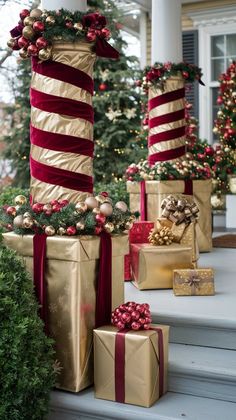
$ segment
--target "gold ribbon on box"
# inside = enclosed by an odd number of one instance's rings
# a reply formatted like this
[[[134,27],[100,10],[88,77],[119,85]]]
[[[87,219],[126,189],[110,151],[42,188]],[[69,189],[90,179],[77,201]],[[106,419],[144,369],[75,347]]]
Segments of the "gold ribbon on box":
[[[214,295],[214,286],[213,269],[197,269],[195,270],[174,270],[173,287],[174,293],[176,296],[193,295]]]
[[[95,236],[67,237],[54,236],[47,238],[47,254],[45,279],[46,283],[49,321],[49,331],[55,342],[56,358],[60,364],[61,370],[58,380],[57,387],[68,391],[77,392],[85,388],[93,383],[93,365],[92,358],[93,330],[95,322],[96,284],[100,244],[100,238]],[[124,255],[128,253],[128,235],[114,235],[112,239],[112,310],[124,302]],[[4,243],[23,257],[28,271],[33,274],[33,235],[20,236],[13,233],[3,234]]]
[[[144,331],[129,331],[125,337],[125,368],[124,372],[125,378],[125,403],[133,404],[146,407],[150,407],[159,397],[159,358],[157,336],[156,332],[152,329]],[[116,401],[115,373],[115,341],[117,332],[117,328],[110,326],[106,326],[94,330],[94,357],[95,373],[94,377],[95,387],[95,397],[112,401]],[[168,349],[169,326],[161,325],[152,325],[162,329],[163,336],[164,378],[164,383],[163,394],[167,389]]]

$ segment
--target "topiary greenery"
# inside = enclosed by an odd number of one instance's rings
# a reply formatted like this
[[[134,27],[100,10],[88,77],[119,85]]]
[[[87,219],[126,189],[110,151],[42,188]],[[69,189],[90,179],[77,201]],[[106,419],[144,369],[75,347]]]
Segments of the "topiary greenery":
[[[53,367],[53,361],[54,353],[51,340],[44,335],[42,322],[39,318],[37,313],[38,309],[33,293],[33,287],[31,278],[27,273],[21,259],[16,256],[15,252],[0,244],[0,365],[0,420],[43,420],[48,411],[49,394],[54,383],[55,375]]]

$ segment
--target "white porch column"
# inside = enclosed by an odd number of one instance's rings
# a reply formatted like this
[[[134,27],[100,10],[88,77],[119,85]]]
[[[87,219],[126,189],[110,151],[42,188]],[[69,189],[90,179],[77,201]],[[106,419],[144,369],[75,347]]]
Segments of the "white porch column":
[[[156,62],[164,62],[169,61],[177,63],[182,61],[182,38],[181,15],[181,0],[152,0],[152,65]]]
[[[87,9],[87,0],[42,0],[42,9],[51,10],[57,10],[61,8],[63,8],[72,11],[78,11],[85,12]]]

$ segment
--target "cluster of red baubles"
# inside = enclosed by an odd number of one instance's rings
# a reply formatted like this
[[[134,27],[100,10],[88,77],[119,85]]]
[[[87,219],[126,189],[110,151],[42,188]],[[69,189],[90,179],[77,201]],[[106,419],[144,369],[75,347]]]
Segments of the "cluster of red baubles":
[[[132,164],[126,169],[125,176],[126,174],[126,179],[129,181],[133,181],[134,179],[134,175],[137,175],[138,174],[140,170],[139,170],[138,166],[134,165],[136,164]]]
[[[139,330],[144,329],[146,330],[150,328],[150,324],[152,321],[151,317],[149,304],[145,303],[146,304],[140,304],[133,302],[128,302],[121,305],[112,312],[111,323],[120,330],[127,329]]]
[[[24,59],[33,56],[39,57],[40,60],[44,61],[50,59],[51,55],[50,43],[45,38],[45,34],[47,33],[47,29],[57,24],[54,16],[46,15],[39,9],[34,9],[31,11],[27,9],[23,9],[20,13],[20,20],[17,26],[13,28],[10,32],[12,38],[8,42],[9,47],[14,50],[19,50],[20,57]],[[69,17],[65,17],[64,26],[76,33],[83,34],[87,41],[92,42],[96,41],[97,38],[104,39],[109,39],[110,35],[110,30],[105,27],[106,23],[106,18],[98,13],[95,13],[86,15],[82,18],[82,22],[73,22],[73,19]],[[61,15],[60,9],[57,13],[58,16]]]

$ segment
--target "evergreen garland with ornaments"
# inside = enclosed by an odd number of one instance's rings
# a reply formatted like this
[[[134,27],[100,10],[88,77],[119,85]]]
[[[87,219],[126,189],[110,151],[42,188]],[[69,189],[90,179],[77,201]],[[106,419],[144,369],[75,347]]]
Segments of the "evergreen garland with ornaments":
[[[0,215],[0,223],[2,227],[9,231],[14,230],[16,234],[44,233],[49,236],[58,235],[66,235],[70,236],[77,235],[98,235],[103,231],[116,234],[124,232],[130,229],[139,213],[131,213],[128,208],[125,202],[119,201],[113,206],[112,201],[105,191],[95,197],[91,196],[86,198],[84,202],[70,203],[66,200],[53,200],[49,203],[44,204],[36,203],[30,205],[25,196],[21,195],[15,197],[15,201],[14,205],[4,205],[1,210]]]
[[[11,37],[7,44],[10,49],[19,50],[20,58],[25,59],[34,56],[38,57],[42,62],[51,59],[51,48],[52,42],[57,40],[65,42],[66,41],[72,42],[74,41],[85,40],[89,42],[95,42],[99,39],[106,40],[110,38],[110,30],[106,26],[107,23],[106,18],[97,12],[71,12],[65,9],[61,9],[56,11],[43,11],[39,9],[28,10],[24,8],[20,13],[20,20],[17,26],[10,31]]]

